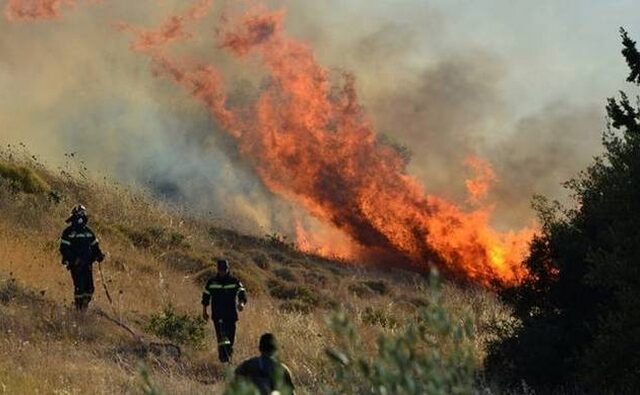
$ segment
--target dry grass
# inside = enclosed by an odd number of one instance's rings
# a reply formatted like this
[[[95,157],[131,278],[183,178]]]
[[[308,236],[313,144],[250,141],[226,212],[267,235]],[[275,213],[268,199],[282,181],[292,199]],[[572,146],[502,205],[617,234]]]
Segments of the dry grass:
[[[334,309],[342,309],[355,320],[364,343],[373,352],[379,333],[395,331],[415,314],[416,308],[426,301],[426,284],[422,277],[413,274],[351,268],[338,263],[300,253],[269,238],[244,236],[187,215],[153,200],[144,193],[103,181],[92,181],[82,172],[71,175],[69,169],[57,175],[23,156],[19,159],[0,152],[0,160],[28,170],[49,189],[26,193],[13,187],[15,183],[0,173],[0,349],[0,393],[49,393],[53,394],[140,393],[139,363],[149,365],[152,379],[169,394],[220,393],[224,386],[225,368],[217,363],[210,330],[206,340],[209,347],[203,350],[185,348],[180,359],[151,352],[124,330],[98,314],[100,310],[121,319],[149,340],[153,337],[143,331],[149,316],[170,303],[179,311],[199,315],[201,287],[211,269],[214,257],[225,256],[231,260],[234,272],[244,281],[249,291],[249,303],[239,322],[236,361],[255,354],[259,336],[266,331],[274,332],[282,344],[282,357],[292,369],[301,393],[315,394],[332,381],[324,352],[334,339],[324,322]],[[114,297],[114,306],[108,303],[96,271],[96,296],[88,316],[78,316],[71,309],[72,290],[70,277],[58,262],[57,241],[70,207],[79,201],[88,206],[93,227],[109,255],[103,267],[109,289]],[[478,350],[482,354],[498,323],[509,318],[508,312],[486,291],[446,285],[445,302],[450,310],[461,317],[468,313],[474,316],[480,335],[476,341]]]

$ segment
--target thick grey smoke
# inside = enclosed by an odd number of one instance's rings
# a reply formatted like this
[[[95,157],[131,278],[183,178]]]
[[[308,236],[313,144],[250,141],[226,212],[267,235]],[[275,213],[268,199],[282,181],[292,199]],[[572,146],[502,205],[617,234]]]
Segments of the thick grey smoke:
[[[528,204],[533,192],[562,197],[560,183],[575,174],[598,151],[599,133],[603,126],[600,91],[592,99],[573,101],[554,93],[539,95],[534,80],[530,89],[536,93],[533,106],[526,85],[512,77],[524,74],[505,53],[466,38],[476,35],[500,40],[502,32],[481,26],[464,26],[460,20],[474,19],[457,5],[413,0],[373,2],[362,0],[310,2],[270,1],[272,5],[288,7],[288,28],[293,35],[309,41],[322,63],[332,68],[350,71],[356,76],[362,100],[378,130],[412,150],[411,172],[423,181],[427,191],[465,202],[464,180],[469,174],[463,163],[467,155],[478,154],[493,163],[500,183],[489,197],[496,201],[501,225],[522,226],[533,216]],[[130,37],[113,29],[112,22],[124,21],[141,26],[157,26],[166,16],[187,8],[191,2],[176,0],[144,0],[133,2],[108,2],[66,10],[61,20],[32,23],[11,23],[0,19],[0,142],[22,141],[53,164],[61,163],[66,152],[78,152],[91,168],[122,180],[152,186],[157,193],[214,216],[255,229],[288,231],[301,213],[266,190],[250,168],[238,159],[234,144],[216,131],[216,123],[190,95],[151,74],[147,58],[128,50]],[[215,61],[238,81],[230,88],[232,101],[250,101],[263,79],[250,65],[236,65],[215,46],[215,27],[220,10],[235,2],[215,2],[215,12],[199,24],[194,40],[177,45],[174,51]],[[544,75],[546,85],[558,76]],[[501,15],[510,13],[506,5]]]

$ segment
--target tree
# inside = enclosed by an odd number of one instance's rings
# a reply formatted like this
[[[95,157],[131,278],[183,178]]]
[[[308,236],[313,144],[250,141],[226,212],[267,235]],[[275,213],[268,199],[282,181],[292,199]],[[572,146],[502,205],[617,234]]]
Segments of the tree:
[[[522,379],[535,388],[550,390],[565,386],[582,389],[630,392],[640,385],[640,265],[640,118],[639,97],[633,105],[626,93],[620,91],[620,98],[609,98],[606,109],[610,122],[603,136],[604,154],[576,178],[566,183],[577,203],[575,209],[564,209],[539,197],[534,200],[542,225],[542,233],[534,239],[526,264],[533,276],[519,287],[505,290],[502,297],[512,306],[521,323],[515,334],[496,345],[487,361],[487,369],[492,376],[515,382]],[[621,29],[622,53],[631,71],[626,81],[640,86],[640,54],[625,30]]]

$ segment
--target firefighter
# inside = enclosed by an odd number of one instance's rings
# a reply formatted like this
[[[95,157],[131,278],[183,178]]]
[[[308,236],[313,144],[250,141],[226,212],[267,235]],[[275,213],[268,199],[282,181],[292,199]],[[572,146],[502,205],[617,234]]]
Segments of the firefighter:
[[[236,330],[236,323],[238,320],[238,311],[242,311],[247,302],[246,291],[243,285],[238,279],[231,275],[228,261],[220,258],[217,262],[217,274],[208,280],[204,289],[202,296],[203,311],[202,315],[205,320],[209,320],[208,307],[211,303],[211,316],[216,334],[219,360],[224,363],[230,363],[233,352]]]
[[[98,240],[92,230],[87,226],[88,220],[87,209],[82,205],[78,205],[72,209],[71,215],[65,222],[70,224],[63,232],[60,241],[60,252],[62,256],[62,263],[71,273],[74,286],[74,302],[75,306],[78,311],[85,311],[88,307],[93,295],[94,291],[92,268],[94,262],[102,262],[105,256],[100,248]]]
[[[276,392],[282,395],[294,395],[294,387],[291,374],[289,368],[285,365],[278,361],[276,355],[278,348],[277,342],[274,335],[270,333],[266,333],[261,336],[259,343],[260,356],[248,359],[243,362],[236,368],[235,373],[236,379],[243,379],[252,383],[259,389],[261,395],[267,395]]]

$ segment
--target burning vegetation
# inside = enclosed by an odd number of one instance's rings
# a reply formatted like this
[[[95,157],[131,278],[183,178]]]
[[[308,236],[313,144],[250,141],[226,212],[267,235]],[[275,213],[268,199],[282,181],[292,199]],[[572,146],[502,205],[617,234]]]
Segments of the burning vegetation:
[[[155,72],[182,86],[204,103],[219,122],[237,140],[241,152],[254,166],[264,183],[273,191],[303,206],[316,217],[344,232],[353,242],[347,251],[343,245],[332,248],[329,240],[323,240],[298,226],[298,244],[307,249],[330,255],[398,264],[423,269],[435,264],[447,272],[485,284],[495,282],[514,284],[527,275],[522,263],[534,229],[502,233],[489,226],[492,207],[479,204],[496,178],[489,164],[477,158],[470,159],[469,164],[478,176],[466,182],[476,208],[467,211],[440,197],[427,194],[422,186],[406,172],[406,157],[391,145],[380,142],[372,125],[359,104],[353,75],[345,74],[339,87],[332,85],[329,70],[319,65],[309,45],[286,36],[283,27],[284,11],[271,12],[258,7],[241,16],[227,18],[219,35],[220,45],[241,61],[254,55],[271,78],[257,101],[250,107],[232,110],[226,104],[223,74],[213,65],[174,58],[161,49],[145,50],[154,60]]]
[[[347,236],[338,244],[330,237],[297,225],[298,245],[308,251],[357,260],[424,270],[434,265],[451,274],[487,285],[492,283],[513,284],[520,282],[528,274],[522,263],[534,231],[531,227],[518,231],[501,232],[491,226],[492,205],[482,202],[496,177],[489,164],[473,156],[468,163],[477,176],[465,182],[470,193],[468,209],[441,197],[429,194],[419,182],[407,172],[407,154],[380,139],[357,98],[355,76],[345,73],[338,85],[328,69],[318,63],[310,45],[286,35],[283,26],[286,13],[255,6],[241,14],[223,13],[217,35],[218,45],[239,61],[257,61],[269,78],[256,101],[242,106],[229,107],[225,90],[226,77],[214,64],[173,56],[166,46],[195,36],[187,26],[204,17],[211,8],[212,0],[199,0],[183,14],[171,16],[158,28],[142,28],[123,23],[116,25],[118,30],[134,34],[131,49],[152,58],[154,73],[181,86],[203,103],[226,132],[236,140],[240,153],[252,165],[266,187],[280,196],[305,208],[311,215]],[[7,16],[51,3],[49,15],[56,16],[62,3],[42,1],[12,1],[6,7]]]

